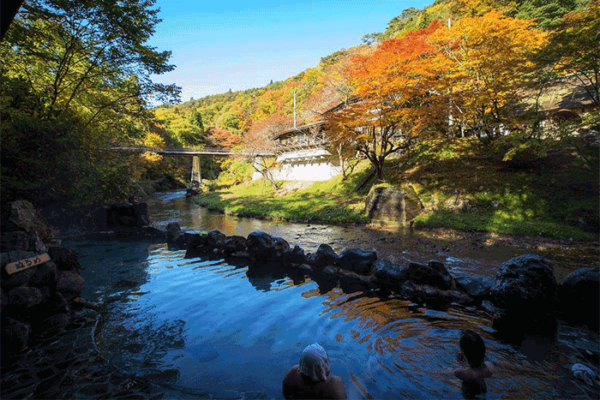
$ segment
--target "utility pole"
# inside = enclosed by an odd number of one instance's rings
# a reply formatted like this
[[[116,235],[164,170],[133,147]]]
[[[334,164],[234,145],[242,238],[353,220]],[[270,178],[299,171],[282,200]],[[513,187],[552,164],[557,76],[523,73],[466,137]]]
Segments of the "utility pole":
[[[294,96],[293,111],[293,126],[295,130],[296,128],[296,93],[295,91],[293,92]]]
[[[449,108],[448,113],[449,111],[448,120],[448,133],[451,134],[453,124],[452,105],[452,87],[450,87],[449,92],[450,96],[449,101]],[[451,19],[449,16],[448,21],[448,29],[451,29]],[[449,54],[451,54],[451,50],[449,47]]]

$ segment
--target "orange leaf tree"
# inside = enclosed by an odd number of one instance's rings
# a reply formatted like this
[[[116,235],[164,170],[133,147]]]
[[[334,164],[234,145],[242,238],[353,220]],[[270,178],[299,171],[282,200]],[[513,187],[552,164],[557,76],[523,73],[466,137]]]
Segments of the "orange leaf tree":
[[[379,179],[384,180],[384,160],[390,155],[410,148],[420,136],[431,132],[435,125],[432,121],[438,110],[433,104],[440,101],[434,90],[433,79],[438,73],[429,67],[429,60],[433,57],[435,49],[427,42],[427,38],[441,25],[441,21],[435,21],[428,28],[408,33],[402,38],[389,39],[381,43],[372,54],[355,56],[346,72],[357,96],[342,107],[327,114],[327,128],[330,138],[334,145],[342,143],[353,143],[357,151],[366,157],[376,170]]]
[[[487,142],[496,138],[509,128],[514,118],[514,112],[522,103],[524,94],[523,90],[536,67],[530,58],[545,44],[546,34],[534,28],[534,21],[510,18],[497,11],[491,11],[480,17],[466,17],[458,21],[450,28],[441,28],[431,35],[430,42],[439,48],[438,61],[446,65],[443,82],[446,87],[443,92],[451,92],[453,117],[464,127],[470,130],[480,139]]]

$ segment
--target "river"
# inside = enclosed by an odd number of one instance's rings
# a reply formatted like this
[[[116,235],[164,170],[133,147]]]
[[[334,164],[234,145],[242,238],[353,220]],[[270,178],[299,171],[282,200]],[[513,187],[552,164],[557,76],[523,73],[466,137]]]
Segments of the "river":
[[[522,336],[517,340],[497,337],[489,318],[475,309],[451,308],[444,311],[427,309],[403,300],[351,287],[341,287],[328,281],[316,281],[306,276],[267,275],[255,276],[243,265],[229,265],[222,260],[205,257],[184,260],[185,251],[170,250],[166,244],[134,241],[108,241],[96,242],[79,240],[65,243],[79,251],[85,282],[84,298],[105,303],[107,310],[97,336],[97,345],[103,356],[124,372],[147,377],[164,389],[167,398],[187,398],[262,399],[281,398],[281,382],[288,369],[298,361],[302,348],[314,342],[320,343],[329,353],[332,374],[341,376],[350,399],[398,399],[463,398],[461,384],[453,375],[461,330],[473,329],[485,339],[488,360],[496,366],[497,373],[488,380],[486,399],[534,398],[590,398],[590,389],[570,376],[570,366],[577,361],[591,365],[578,348],[598,349],[598,334],[562,324],[556,336]],[[478,238],[472,246],[455,247],[451,241],[412,232],[392,232],[350,226],[340,227],[301,223],[294,224],[230,217],[206,211],[184,197],[184,192],[158,193],[148,199],[150,218],[159,228],[177,220],[185,231],[218,230],[225,234],[247,236],[251,231],[260,230],[279,236],[313,253],[320,243],[329,243],[338,253],[345,248],[369,246],[376,249],[380,257],[396,261],[437,259],[446,263],[452,273],[475,272],[493,276],[499,263],[524,251],[501,244],[483,245]],[[555,257],[566,271],[586,260],[572,261],[560,255]]]

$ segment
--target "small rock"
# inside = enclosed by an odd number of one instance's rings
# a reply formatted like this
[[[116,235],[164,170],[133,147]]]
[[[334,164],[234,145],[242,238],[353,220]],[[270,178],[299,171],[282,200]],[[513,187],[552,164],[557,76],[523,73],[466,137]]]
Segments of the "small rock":
[[[487,277],[465,274],[455,279],[457,288],[463,291],[470,296],[476,299],[481,299],[486,298],[489,294],[490,290],[494,283],[492,279]]]
[[[61,247],[51,247],[47,250],[52,260],[56,265],[58,270],[65,271],[74,271],[79,272],[82,267],[79,261],[79,255],[74,249],[60,246]]]
[[[2,336],[1,340],[3,352],[5,351],[10,352],[17,352],[24,348],[27,344],[31,330],[31,326],[10,318],[4,318],[1,328]]]
[[[443,296],[447,303],[455,303],[467,306],[475,303],[475,301],[472,297],[467,294],[460,291],[454,290],[443,291]]]
[[[493,316],[500,316],[504,314],[504,310],[501,309],[495,306],[491,301],[487,300],[483,300],[481,304],[481,309],[489,314]]]
[[[408,270],[406,266],[396,264],[386,260],[376,260],[373,266],[373,273],[380,283],[388,287],[400,289],[401,285],[408,279]]]
[[[84,279],[78,274],[74,272],[70,271],[63,271],[59,279],[57,286],[58,291],[68,300],[71,300],[79,297],[84,287]]]
[[[299,246],[295,244],[294,248],[289,250],[285,253],[284,257],[286,261],[292,264],[303,264],[305,261],[305,253],[303,249]]]
[[[70,310],[68,303],[64,296],[58,292],[50,297],[48,301],[44,303],[43,308],[46,315],[65,313],[68,313]]]
[[[8,293],[9,305],[24,308],[31,308],[41,303],[44,297],[40,289],[33,287],[18,287],[13,289]]]
[[[319,268],[323,268],[328,265],[335,265],[337,262],[339,257],[335,252],[329,245],[325,244],[321,244],[317,250],[315,254],[314,265]]]
[[[207,246],[214,248],[221,249],[224,245],[228,236],[225,235],[219,231],[212,231],[207,233]]]
[[[361,274],[367,274],[371,272],[372,265],[377,259],[377,253],[374,251],[368,251],[360,249],[348,249],[340,253],[337,264],[343,269]]]
[[[421,284],[430,285],[444,290],[449,289],[452,285],[452,277],[442,264],[443,269],[441,268],[435,263],[427,265],[411,262],[408,266],[408,278],[416,284]]]
[[[37,254],[42,254],[47,252],[48,251],[42,240],[39,237],[36,231],[32,229],[29,233],[28,240],[29,247],[28,250],[36,253]]]
[[[35,272],[29,281],[29,286],[40,288],[44,287],[48,287],[51,293],[56,292],[57,286],[57,268],[54,262],[50,261],[40,265],[35,268]]]
[[[29,237],[27,233],[23,231],[16,231],[12,232],[3,232],[1,238],[1,252],[24,251],[28,251],[29,247]]]
[[[49,317],[43,320],[41,324],[43,330],[47,330],[60,329],[66,326],[70,322],[70,318],[69,314],[65,313],[56,314]]]
[[[181,228],[178,222],[172,222],[167,225],[167,238],[169,241],[173,241],[182,233]]]
[[[224,253],[229,254],[245,251],[246,247],[246,238],[239,236],[231,236],[226,238],[223,245],[223,249]]]
[[[85,318],[86,319],[94,319],[96,318],[97,312],[91,309],[86,308],[72,313],[72,318],[75,319]]]
[[[558,291],[558,301],[564,318],[571,322],[588,325],[593,330],[598,331],[600,312],[600,303],[598,298],[600,291],[600,270],[596,267],[591,268],[582,268],[572,272],[565,278]]]

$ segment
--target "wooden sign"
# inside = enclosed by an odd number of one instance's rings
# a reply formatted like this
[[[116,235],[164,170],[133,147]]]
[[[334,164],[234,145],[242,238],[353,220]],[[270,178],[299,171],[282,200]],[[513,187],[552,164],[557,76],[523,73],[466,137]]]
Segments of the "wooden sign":
[[[34,257],[23,259],[13,262],[6,264],[6,270],[8,274],[13,274],[47,262],[50,260],[49,254],[45,253],[44,254],[38,255]]]

